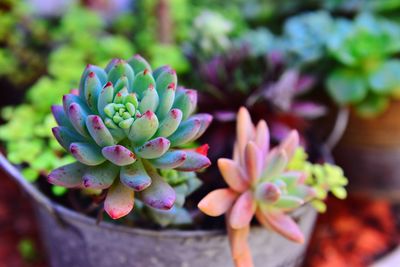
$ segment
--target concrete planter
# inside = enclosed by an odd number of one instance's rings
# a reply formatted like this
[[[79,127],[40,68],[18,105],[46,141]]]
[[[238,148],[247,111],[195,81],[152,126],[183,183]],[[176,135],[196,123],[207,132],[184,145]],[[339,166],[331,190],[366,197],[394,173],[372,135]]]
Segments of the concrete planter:
[[[230,254],[228,240],[224,231],[192,231],[170,230],[157,231],[132,228],[104,222],[97,225],[94,219],[78,213],[54,203],[29,183],[24,180],[19,171],[0,155],[0,164],[32,197],[44,243],[47,250],[50,264],[54,267],[170,267],[203,267],[207,266],[220,267],[233,266]],[[305,244],[301,245],[293,243],[274,233],[259,227],[253,227],[249,239],[256,267],[276,267],[280,266],[291,267],[299,266],[303,259],[306,246],[312,232],[316,216],[314,209],[307,205],[297,211],[292,215],[298,222],[306,238]]]

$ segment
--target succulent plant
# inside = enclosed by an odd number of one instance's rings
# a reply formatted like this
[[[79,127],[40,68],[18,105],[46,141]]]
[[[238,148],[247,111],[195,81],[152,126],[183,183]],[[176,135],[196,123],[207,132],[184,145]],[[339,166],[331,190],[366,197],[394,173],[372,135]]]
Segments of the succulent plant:
[[[313,188],[315,192],[315,198],[309,203],[319,212],[325,212],[327,208],[325,201],[328,195],[330,191],[337,199],[344,199],[348,196],[345,187],[348,183],[348,179],[344,175],[343,170],[338,166],[326,162],[322,164],[318,163],[312,163],[308,161],[308,156],[303,147],[298,147],[292,159],[288,165],[288,170],[297,171],[303,171],[306,175],[305,184]]]
[[[326,82],[326,86],[330,95],[334,101],[340,105],[349,105],[354,106],[359,115],[366,117],[376,116],[386,110],[390,99],[394,98],[398,98],[399,94],[400,61],[394,57],[400,50],[400,27],[396,22],[366,13],[362,13],[356,17],[353,21],[345,19],[338,19],[335,23],[335,28],[327,43],[328,48],[331,56],[340,64],[330,72]]]
[[[235,144],[233,159],[218,159],[218,167],[229,188],[218,189],[211,192],[199,202],[198,207],[206,214],[212,216],[219,216],[225,213],[233,258],[237,266],[252,266],[252,260],[247,241],[250,224],[254,214],[262,225],[279,233],[292,241],[302,243],[304,239],[303,234],[293,219],[286,213],[299,207],[316,195],[311,187],[304,184],[306,176],[304,172],[292,171],[287,171],[287,166],[294,154],[299,142],[299,137],[297,131],[292,131],[279,146],[270,150],[269,132],[266,122],[262,120],[255,127],[246,108],[240,108],[237,117],[237,140]]]
[[[278,50],[283,50],[285,54],[293,64],[301,66],[308,64],[317,62],[327,55],[326,46],[326,42],[333,30],[334,20],[327,11],[318,11],[316,12],[310,12],[291,17],[285,21],[282,38],[277,42]]]
[[[186,43],[186,49],[189,50],[185,53],[193,54],[202,59],[209,59],[214,55],[219,53],[223,53],[229,49],[233,44],[228,36],[233,30],[233,26],[232,22],[228,20],[223,16],[216,12],[208,11],[204,11],[196,17],[193,22],[193,28],[190,43]]]
[[[48,176],[48,181],[53,184],[74,188],[108,189],[104,205],[105,211],[114,219],[124,216],[133,209],[135,191],[144,204],[157,209],[167,210],[172,208],[176,199],[176,193],[160,174],[159,169],[174,169],[180,171],[195,171],[209,166],[210,162],[201,146],[199,149],[180,149],[181,146],[193,141],[202,135],[213,118],[207,114],[193,114],[197,100],[197,92],[177,86],[177,75],[168,65],[152,71],[148,61],[137,55],[126,61],[114,58],[105,69],[92,65],[88,65],[82,75],[78,90],[63,96],[63,106],[52,106],[52,112],[59,126],[53,129],[53,134],[61,145],[78,161],[53,170]]]

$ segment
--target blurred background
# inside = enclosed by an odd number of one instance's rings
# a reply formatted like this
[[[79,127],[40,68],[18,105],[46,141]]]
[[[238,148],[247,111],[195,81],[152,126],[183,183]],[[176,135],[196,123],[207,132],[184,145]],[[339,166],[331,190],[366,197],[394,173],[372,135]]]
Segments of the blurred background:
[[[50,170],[71,161],[51,136],[51,129],[55,124],[50,112],[50,105],[61,102],[61,97],[79,83],[81,72],[86,64],[105,66],[111,58],[127,58],[139,53],[156,67],[168,64],[176,70],[181,84],[200,90],[199,111],[213,113],[216,121],[205,138],[211,147],[210,156],[212,160],[229,153],[234,114],[241,105],[247,106],[255,120],[262,118],[267,119],[274,140],[279,141],[293,127],[302,133],[303,144],[324,160],[337,162],[344,170],[350,181],[348,199],[341,201],[328,198],[328,203],[315,203],[321,213],[307,255],[304,266],[400,266],[399,250],[400,238],[400,72],[400,0],[306,0],[300,1],[280,0],[63,0],[0,0],[0,103],[1,109],[0,148],[12,163],[20,165],[24,175],[30,182],[36,182]],[[48,266],[37,231],[29,200],[11,179],[0,173],[0,267]],[[63,197],[67,189],[53,186],[48,192],[55,199]],[[391,261],[385,265],[380,265],[388,256]]]

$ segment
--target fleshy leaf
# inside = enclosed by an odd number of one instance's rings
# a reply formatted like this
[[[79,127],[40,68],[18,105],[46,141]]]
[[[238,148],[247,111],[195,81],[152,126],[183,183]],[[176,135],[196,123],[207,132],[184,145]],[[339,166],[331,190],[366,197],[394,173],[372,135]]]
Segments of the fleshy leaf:
[[[139,104],[139,110],[141,113],[145,113],[146,111],[150,111],[155,112],[158,106],[159,102],[159,97],[157,92],[153,86],[154,85],[150,85],[150,87],[146,90],[143,92],[143,96]]]
[[[277,232],[279,233],[290,240],[291,240],[298,243],[304,243],[304,237],[299,227],[293,220],[290,216],[283,213],[283,212],[274,211],[268,212],[270,211],[264,211],[263,210],[262,215],[268,223],[268,227],[269,226]],[[264,223],[261,220],[260,223]]]
[[[232,206],[234,202],[238,196],[238,194],[232,190],[228,189],[218,189],[213,191],[208,194],[199,202],[198,207],[201,211],[210,216],[216,217],[221,215],[227,212]]]
[[[279,147],[285,151],[288,161],[292,158],[296,150],[299,145],[299,135],[297,131],[296,130],[292,130],[288,135],[281,143]]]
[[[116,85],[117,81],[121,78],[120,77],[126,76],[129,82],[130,85],[134,79],[134,72],[130,66],[130,65],[125,62],[124,60],[118,59],[114,61],[115,63],[110,69],[108,72],[108,79],[111,83]],[[128,90],[131,88],[127,88]]]
[[[194,111],[196,107],[197,103],[197,92],[194,90],[180,88],[176,91],[176,95],[173,107],[181,110],[183,114],[183,120],[186,120]]]
[[[94,141],[101,147],[114,145],[114,140],[110,132],[106,126],[104,124],[102,120],[99,116],[93,115],[89,115],[86,119],[86,125],[89,132]]]
[[[246,180],[246,176],[241,168],[235,161],[228,159],[226,159],[222,158],[218,160],[218,167],[225,181],[229,186],[231,188],[237,192],[243,192],[247,189],[249,185],[249,181]]]
[[[151,163],[154,167],[162,169],[171,169],[176,168],[182,165],[186,159],[186,152],[185,152],[181,150],[172,150],[174,151],[169,151],[160,157],[149,161],[151,162]]]
[[[87,168],[82,178],[84,187],[88,188],[97,189],[106,189],[110,187],[117,176],[119,171],[118,167],[109,162],[104,162],[103,164],[96,166]]]
[[[284,195],[280,197],[278,201],[274,203],[274,207],[286,211],[290,211],[299,207],[304,204],[304,201],[300,198],[293,196],[288,195]]]
[[[174,91],[176,90],[177,82],[177,76],[175,70],[168,68],[162,71],[156,79],[156,86],[158,92],[160,96],[164,96],[164,93],[168,90],[166,89],[171,89]]]
[[[73,103],[69,106],[68,111],[68,116],[70,120],[70,121],[77,132],[84,136],[89,137],[89,134],[86,128],[86,118],[88,114],[81,106],[76,103]]]
[[[86,165],[93,166],[98,165],[104,162],[106,159],[102,156],[101,151],[99,147],[93,144],[86,143],[80,142],[75,142],[70,145],[69,150],[71,153],[77,160]]]
[[[192,141],[197,139],[200,138],[207,129],[211,123],[213,118],[210,114],[200,113],[202,114],[197,114],[190,117],[188,120],[197,119],[200,121],[200,128],[195,136]]]
[[[169,149],[170,145],[170,141],[167,139],[163,137],[158,137],[143,144],[142,146],[135,148],[135,152],[139,157],[147,159],[152,159],[160,157]]]
[[[266,123],[264,120],[260,120],[258,124],[257,124],[255,136],[255,142],[260,151],[262,155],[262,157],[265,157],[267,154],[269,150],[270,140],[270,136],[267,124]]]
[[[104,111],[104,109],[108,104],[112,102],[114,95],[114,90],[113,86],[111,82],[108,82],[105,86],[100,92],[98,99],[97,107],[100,115],[103,117],[107,116],[106,115]]]
[[[156,83],[152,75],[151,74],[150,70],[146,69],[145,70],[141,72],[136,75],[133,84],[133,91],[138,95],[140,99],[144,96],[144,92],[150,87],[155,88],[156,84]]]
[[[48,182],[54,185],[62,186],[68,188],[78,188],[82,187],[83,183],[82,182],[82,178],[83,174],[87,167],[87,166],[84,165],[78,162],[74,162],[74,163],[63,166],[53,170],[48,176],[47,179]]]
[[[63,126],[72,128],[73,127],[68,118],[65,112],[63,107],[58,105],[52,105],[51,108],[52,113],[56,121],[59,126]]]
[[[202,154],[198,153],[197,152],[188,150],[187,152],[186,150],[186,158],[182,165],[176,168],[177,170],[182,171],[197,171],[207,167],[211,165],[211,163],[208,157]]]
[[[151,185],[145,190],[140,192],[141,200],[146,204],[154,208],[158,209],[167,210],[171,209],[175,202],[176,196],[174,189],[158,175],[157,171],[153,169],[146,169],[152,181]]]
[[[168,137],[176,131],[181,122],[182,118],[182,112],[178,109],[172,109],[168,114],[162,121],[155,135],[155,136]]]
[[[134,73],[139,73],[147,69],[151,72],[151,68],[149,64],[144,58],[139,55],[135,55],[126,61],[131,66],[134,71]]]
[[[254,127],[252,123],[250,115],[246,108],[242,107],[239,110],[237,118],[236,130],[237,136],[237,142],[239,159],[242,164],[244,164],[244,154],[245,148],[248,142],[248,141],[253,140],[255,133]]]
[[[105,71],[100,67],[93,65],[88,64],[82,75],[80,80],[79,91],[79,96],[84,99],[85,97],[85,93],[84,89],[86,80],[90,73],[94,73],[97,77],[99,80],[101,84],[105,84],[107,80],[107,75]]]
[[[159,105],[156,113],[159,118],[162,119],[166,116],[171,109],[174,103],[175,97],[175,86],[174,84],[170,84],[170,85],[160,98],[161,97]]]
[[[112,145],[114,146],[110,146],[104,147],[101,151],[102,155],[107,159],[116,165],[121,166],[125,166],[133,163],[136,161],[136,157],[134,153],[127,148],[121,145]]]
[[[131,188],[136,191],[141,191],[149,187],[152,182],[151,178],[150,177],[145,170],[141,160],[138,160],[132,164],[125,166],[121,167],[120,178],[121,182],[125,185]]]
[[[86,102],[89,107],[92,111],[97,112],[97,106],[98,96],[102,88],[102,84],[100,80],[94,72],[90,72],[87,77],[85,82],[84,91]]]
[[[150,111],[148,111],[145,113],[139,118],[135,120],[131,127],[128,137],[131,141],[137,145],[141,145],[152,137],[156,132],[158,128],[159,124],[158,120],[154,113]]]
[[[118,219],[126,215],[133,209],[134,203],[134,192],[131,188],[127,187],[121,183],[117,178],[114,183],[110,188],[107,193],[107,195],[104,204],[104,209],[112,219]]]
[[[73,130],[67,127],[62,126],[58,126],[53,128],[52,129],[53,134],[61,146],[67,151],[69,151],[69,150],[71,143],[76,142],[84,142],[85,140],[83,137]]]
[[[283,172],[286,167],[288,161],[287,158],[285,151],[281,150],[279,150],[273,149],[275,150],[271,150],[271,151],[266,159],[266,163],[263,171],[261,177],[262,180],[267,180],[274,177],[278,176]]]
[[[260,161],[262,160],[261,153],[254,142],[252,141],[251,141],[246,145],[245,150],[245,155],[244,160],[246,168],[247,174],[248,174],[251,181],[253,182],[258,180],[261,172],[261,163]]]
[[[171,146],[178,146],[186,143],[194,139],[196,135],[199,131],[201,126],[201,120],[195,118],[182,122],[176,131],[168,138],[171,142]]]
[[[252,192],[250,190],[241,194],[234,204],[231,211],[229,215],[229,223],[232,228],[237,229],[241,229],[241,228],[249,226],[252,218],[253,218],[256,208],[256,203],[253,196]]]

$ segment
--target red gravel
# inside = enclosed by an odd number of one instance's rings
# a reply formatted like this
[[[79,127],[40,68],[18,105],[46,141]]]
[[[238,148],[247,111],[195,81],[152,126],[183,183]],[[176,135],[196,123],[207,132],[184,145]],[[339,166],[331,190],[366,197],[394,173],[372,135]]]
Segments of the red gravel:
[[[13,181],[1,172],[0,173],[0,267],[46,267],[47,265],[43,259],[43,254],[38,241],[37,231],[33,214],[29,202],[31,201]],[[18,249],[25,240],[32,241],[35,252],[24,259]]]
[[[328,210],[326,214],[320,215],[309,249],[306,262],[304,266],[311,267],[361,267],[368,266],[376,260],[400,244],[400,238],[397,211],[394,211],[393,206],[385,200],[374,200],[358,199],[353,197],[343,201],[332,199],[328,202]]]

